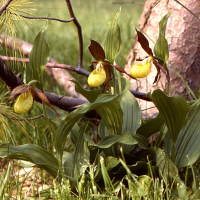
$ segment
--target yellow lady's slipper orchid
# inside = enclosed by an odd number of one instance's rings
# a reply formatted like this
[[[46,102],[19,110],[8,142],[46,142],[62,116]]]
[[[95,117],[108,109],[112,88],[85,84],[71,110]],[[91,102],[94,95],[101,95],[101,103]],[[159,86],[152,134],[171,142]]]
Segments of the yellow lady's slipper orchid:
[[[131,70],[130,71],[130,75],[135,78],[143,78],[149,75],[150,71],[151,71],[151,67],[153,62],[153,59],[150,55],[149,57],[143,60],[142,62],[132,66]]]
[[[106,78],[106,73],[104,69],[103,64],[102,62],[99,62],[96,67],[89,76],[88,79],[88,84],[92,87],[97,87],[101,85],[105,82]]]
[[[14,105],[14,111],[17,113],[21,113],[19,114],[25,113],[32,107],[33,101],[33,97],[31,91],[32,90],[28,90],[27,92],[20,94],[20,95],[17,99],[17,100]]]

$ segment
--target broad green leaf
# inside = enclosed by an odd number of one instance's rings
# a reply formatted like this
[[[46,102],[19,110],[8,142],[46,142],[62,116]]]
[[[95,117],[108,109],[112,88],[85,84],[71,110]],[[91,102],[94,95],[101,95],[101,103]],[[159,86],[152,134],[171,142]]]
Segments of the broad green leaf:
[[[154,52],[157,57],[161,58],[161,59],[165,62],[160,64],[165,64],[167,61],[169,57],[169,52],[167,40],[165,38],[165,32],[168,19],[171,13],[171,10],[169,13],[165,15],[159,23],[159,36],[157,41],[154,47]]]
[[[182,129],[179,134],[176,143],[176,152],[175,163],[176,163],[178,168],[179,168],[194,164],[195,161],[199,158],[200,154],[200,144],[199,146],[200,140],[200,125],[199,121],[200,117],[200,100],[196,100],[194,104],[192,104],[191,109],[191,110],[188,116],[188,120],[186,124]]]
[[[156,148],[156,164],[159,170],[159,175],[160,173],[161,178],[164,178],[166,184],[171,183],[176,179],[179,178],[178,171],[177,167],[176,166],[169,158],[165,153],[164,151],[159,148]]]
[[[161,128],[164,122],[164,119],[163,118],[159,113],[156,118],[151,119],[147,120],[143,120],[141,126],[138,128],[136,133],[141,135],[147,138],[152,135],[159,131],[160,131]]]
[[[44,37],[44,30],[43,30],[39,32],[34,41],[33,47],[30,53],[29,59],[31,68],[32,70],[33,75],[33,79],[38,80],[41,86],[43,83],[43,74],[45,66],[49,59],[49,48],[47,43]]]
[[[123,144],[132,145],[137,144],[137,142],[132,136],[130,133],[126,132],[125,134],[121,135],[110,135],[103,138],[97,145],[98,148],[107,148],[117,143],[118,144]]]
[[[144,136],[137,134],[133,134],[135,135],[132,135],[134,139],[138,142],[138,145],[142,148],[146,149],[148,147],[147,142],[146,136],[145,138]]]
[[[119,15],[121,11],[121,7],[120,9],[113,13],[109,22],[108,23],[108,31],[106,32],[105,39],[103,43],[104,51],[105,51],[106,59],[107,59],[112,63],[118,54],[121,46],[121,37],[120,28],[118,24],[117,23]]]
[[[154,47],[154,52],[156,56],[162,59],[164,63],[159,63],[161,64],[165,64],[167,61],[169,57],[169,52],[167,40],[163,37],[165,36],[160,35]]]
[[[128,131],[131,135],[135,134],[137,129],[140,127],[141,123],[141,110],[138,103],[136,99],[130,91],[129,88],[128,90],[124,90],[119,96],[119,102],[123,112],[123,121],[122,130],[122,134]]]
[[[87,144],[84,138],[84,134],[87,128],[88,123],[85,123],[79,130],[79,136],[76,145],[75,151],[69,155],[66,159],[64,163],[64,169],[65,175],[69,176],[76,179],[80,177],[85,171],[89,164],[90,152],[88,148]]]
[[[79,131],[79,127],[77,123],[72,127],[72,128],[70,132],[70,137],[72,142],[76,145],[77,141],[78,141],[79,135],[80,134]]]
[[[98,97],[94,102],[89,104],[85,104],[81,106],[74,111],[69,114],[62,122],[59,127],[56,136],[56,148],[60,158],[62,158],[62,154],[66,140],[68,135],[75,123],[89,111],[95,108],[97,112],[98,112],[102,119],[105,123],[110,135],[121,134],[122,122],[122,118],[123,114],[120,106],[117,100],[117,96],[112,95],[108,94],[103,94],[99,96]]]
[[[98,128],[98,134],[100,137],[102,139],[110,135],[109,134],[107,127],[106,129],[106,125],[104,121],[102,119],[101,122]],[[107,156],[113,156],[113,157],[117,156],[116,153],[116,146],[111,146],[111,147],[103,149],[104,154]],[[118,155],[118,152],[117,153]]]
[[[120,162],[118,158],[110,156],[107,156],[105,162],[106,168],[108,171],[112,169],[117,166]]]
[[[128,89],[124,90],[119,96],[119,102],[123,112],[123,121],[122,130],[122,134],[126,133],[128,131],[131,135],[135,135],[137,129],[140,127],[141,123],[141,110],[137,101],[135,98],[128,88]],[[135,146],[133,144],[132,146],[122,145],[123,151],[128,154]]]
[[[3,158],[10,156],[9,157],[10,159],[14,159],[25,160],[33,163],[39,167],[44,169],[52,175],[52,176],[57,177],[57,176],[59,173],[59,167],[58,160],[51,154],[44,149],[36,145],[31,144],[27,144],[19,146],[14,146],[7,144],[1,144],[0,147],[0,157]]]
[[[146,138],[140,135],[135,135],[137,134],[132,135],[128,132],[124,133],[126,134],[120,135],[110,135],[103,137],[102,137],[101,141],[97,144],[96,144],[93,142],[91,142],[91,145],[100,148],[108,150],[108,149],[114,145],[122,144],[129,145],[135,147],[134,145],[137,144],[141,147],[143,148],[147,148],[147,142]],[[112,155],[112,153],[108,154],[111,155]],[[89,141],[88,139],[87,141]]]
[[[82,95],[91,103],[95,101],[100,94],[102,94],[102,90],[88,90],[83,88],[79,82],[75,80],[70,80],[75,83],[75,88],[76,92],[81,94]]]
[[[136,199],[138,198],[145,197],[150,191],[152,182],[152,178],[146,175],[142,175],[138,177],[137,178],[137,182],[134,182],[133,184],[133,188],[132,193],[133,191],[133,195]]]
[[[187,119],[187,116],[189,112],[189,107],[185,99],[182,97],[178,95],[174,95],[173,97],[169,97],[166,95],[160,90],[155,90],[152,94],[152,98],[153,102],[157,107],[160,112],[160,113],[164,119],[165,122],[169,131],[170,136],[172,141],[175,143],[176,140],[179,133],[182,128],[186,123]]]

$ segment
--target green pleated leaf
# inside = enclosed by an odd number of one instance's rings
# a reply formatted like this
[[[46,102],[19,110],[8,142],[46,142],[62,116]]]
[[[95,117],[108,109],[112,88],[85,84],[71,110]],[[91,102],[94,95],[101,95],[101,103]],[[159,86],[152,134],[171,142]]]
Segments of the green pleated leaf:
[[[163,63],[159,63],[161,64],[165,64],[167,61],[169,57],[169,53],[168,44],[167,40],[163,37],[165,36],[160,35],[154,47],[154,51],[155,55],[163,60]]]
[[[186,124],[180,132],[177,139],[176,144],[176,152],[175,163],[176,163],[178,168],[179,168],[194,164],[195,161],[199,158],[200,154],[200,125],[199,121],[200,117],[200,100],[196,100],[194,104],[191,106],[191,110],[188,116],[188,120]]]
[[[33,47],[30,53],[29,59],[31,68],[32,70],[33,79],[38,80],[41,86],[43,83],[43,74],[45,66],[49,59],[49,48],[47,43],[44,37],[44,32],[43,30],[39,32],[34,41]]]
[[[119,102],[123,112],[123,121],[122,130],[122,134],[128,131],[132,134],[132,135],[136,133],[136,130],[140,127],[141,123],[141,110],[137,101],[133,94],[131,93],[129,89],[125,90],[119,95]]]
[[[185,99],[182,97],[178,95],[174,95],[173,97],[168,97],[165,93],[160,90],[155,90],[152,94],[152,98],[153,102],[157,107],[165,122],[169,131],[170,136],[172,141],[175,143],[175,142],[180,131],[185,124],[187,120],[187,116],[189,112],[189,107]]]
[[[44,149],[36,145],[31,144],[27,144],[19,146],[14,146],[7,144],[1,144],[0,147],[0,157],[3,158],[10,156],[9,157],[9,158],[14,159],[25,160],[33,163],[39,167],[44,169],[52,175],[52,176],[57,177],[59,171],[59,167],[58,160],[51,154]]]
[[[94,109],[98,112],[102,119],[105,123],[107,128],[110,135],[121,134],[123,115],[121,108],[117,100],[117,96],[112,95],[108,94],[103,94],[99,96],[98,97],[94,102],[89,104],[85,104],[81,106],[77,109],[69,114],[62,122],[59,127],[56,136],[56,148],[60,158],[62,157],[62,154],[67,137],[70,131],[74,125],[84,114],[93,109]]]
[[[165,38],[165,32],[168,19],[171,13],[170,11],[169,13],[165,15],[159,23],[159,36],[157,41],[154,47],[154,52],[157,57],[161,58],[161,59],[165,62],[161,64],[165,64],[167,61],[169,57],[169,52],[167,40]]]
[[[82,87],[80,83],[79,82],[75,80],[70,80],[75,83],[75,89],[77,93],[79,93],[85,97],[90,103],[94,102],[99,95],[102,94],[102,90],[88,90]]]
[[[115,144],[122,144],[133,145],[138,143],[132,136],[130,133],[126,132],[125,134],[121,135],[110,135],[103,138],[96,146],[99,148],[106,148],[110,147]]]
[[[141,123],[141,110],[138,103],[136,99],[130,91],[128,86],[128,88],[123,91],[119,96],[119,102],[123,112],[123,121],[122,130],[122,134],[126,133],[127,131],[132,134],[130,135],[135,135],[137,129],[140,127]],[[123,152],[127,154],[132,151],[135,146],[133,144],[132,146],[128,145],[122,145],[123,151]]]
[[[135,135],[132,135],[134,139],[138,142],[138,145],[142,148],[146,149],[148,147],[147,142],[147,138],[143,136],[138,134],[133,134]]]
[[[98,128],[98,134],[100,137],[102,139],[110,135],[108,129],[107,130],[106,125],[104,121],[102,119],[101,122]],[[104,154],[107,156],[114,156],[115,158],[116,154],[116,148],[113,146],[111,146],[111,147],[103,149]]]
[[[113,13],[109,22],[108,23],[108,30],[105,36],[105,41],[104,39],[103,45],[106,57],[112,64],[114,60],[118,54],[121,46],[121,37],[120,28],[118,24],[117,23],[119,15],[121,11],[121,7],[120,9]]]
[[[65,175],[76,179],[80,177],[85,171],[88,166],[90,157],[90,152],[88,148],[87,144],[84,138],[84,134],[87,128],[88,124],[89,123],[85,123],[79,130],[79,136],[76,144],[75,151],[68,156],[65,160],[64,165],[64,169]]]
[[[160,176],[162,177],[160,178],[164,178],[166,184],[168,183],[172,183],[175,179],[179,177],[178,172],[178,170],[176,166],[169,158],[165,153],[164,151],[159,148],[156,148],[156,164],[158,167]]]
[[[147,120],[143,120],[141,126],[138,128],[136,133],[141,135],[147,138],[152,135],[159,131],[160,131],[161,128],[164,122],[164,119],[163,118],[159,113],[156,118],[151,119]]]

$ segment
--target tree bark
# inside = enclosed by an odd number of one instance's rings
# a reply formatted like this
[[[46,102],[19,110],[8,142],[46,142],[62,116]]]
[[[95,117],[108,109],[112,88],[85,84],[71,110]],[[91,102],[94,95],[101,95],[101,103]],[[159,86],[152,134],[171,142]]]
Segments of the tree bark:
[[[166,30],[166,38],[168,42],[169,46],[169,61],[175,66],[194,93],[196,93],[200,84],[200,20],[193,15],[179,4],[173,0],[157,1],[159,0],[147,0],[144,6],[143,12],[139,24],[139,28],[143,30],[149,38],[155,42],[157,41],[159,30],[159,22],[163,16],[172,10],[172,13],[169,18]],[[156,69],[157,68],[153,67],[151,73],[147,78],[141,79],[141,82],[136,82],[135,80],[131,80],[132,84],[132,89],[141,91],[142,92],[147,92],[152,91],[158,88],[165,90],[167,82],[166,78],[164,74],[162,74],[161,78],[157,84],[153,85],[153,81],[156,73]],[[170,74],[170,94],[176,93],[188,98],[186,89],[183,83],[174,70],[169,62],[167,62]],[[146,54],[142,49],[136,39],[133,45],[128,57],[125,67],[126,70],[130,70],[131,67],[137,58],[145,58]],[[182,0],[181,3],[187,7],[191,11],[198,16],[200,16],[200,0]],[[142,109],[154,106],[149,102],[143,102],[142,100],[141,105]],[[156,115],[155,114],[157,111],[154,109],[148,110],[148,116]],[[152,50],[155,44],[149,40]]]

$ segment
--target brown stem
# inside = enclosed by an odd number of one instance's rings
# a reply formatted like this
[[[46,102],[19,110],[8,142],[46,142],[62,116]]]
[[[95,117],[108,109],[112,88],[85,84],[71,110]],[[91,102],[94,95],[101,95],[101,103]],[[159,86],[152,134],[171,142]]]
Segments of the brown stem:
[[[7,6],[11,3],[12,0],[7,0],[0,8],[0,16],[2,14],[5,9],[6,11]]]
[[[70,0],[65,0],[67,4],[67,5],[71,18],[75,18],[74,19],[73,21],[76,26],[78,31],[79,45],[79,55],[78,68],[82,68],[83,58],[83,40],[82,33],[82,29],[73,11]]]
[[[64,20],[56,18],[50,17],[41,17],[43,16],[37,17],[32,17],[28,16],[20,15],[21,17],[29,19],[44,19],[53,20],[61,22],[70,22],[74,20],[74,18],[72,18],[69,20]]]
[[[69,70],[77,73],[78,74],[88,77],[90,73],[91,72],[89,72],[86,70],[82,68],[78,68],[73,66],[63,64],[55,63],[48,62],[46,65],[46,67],[51,68],[57,68]],[[27,58],[18,58],[14,57],[0,56],[4,61],[20,62],[22,62],[29,63],[29,59]]]

